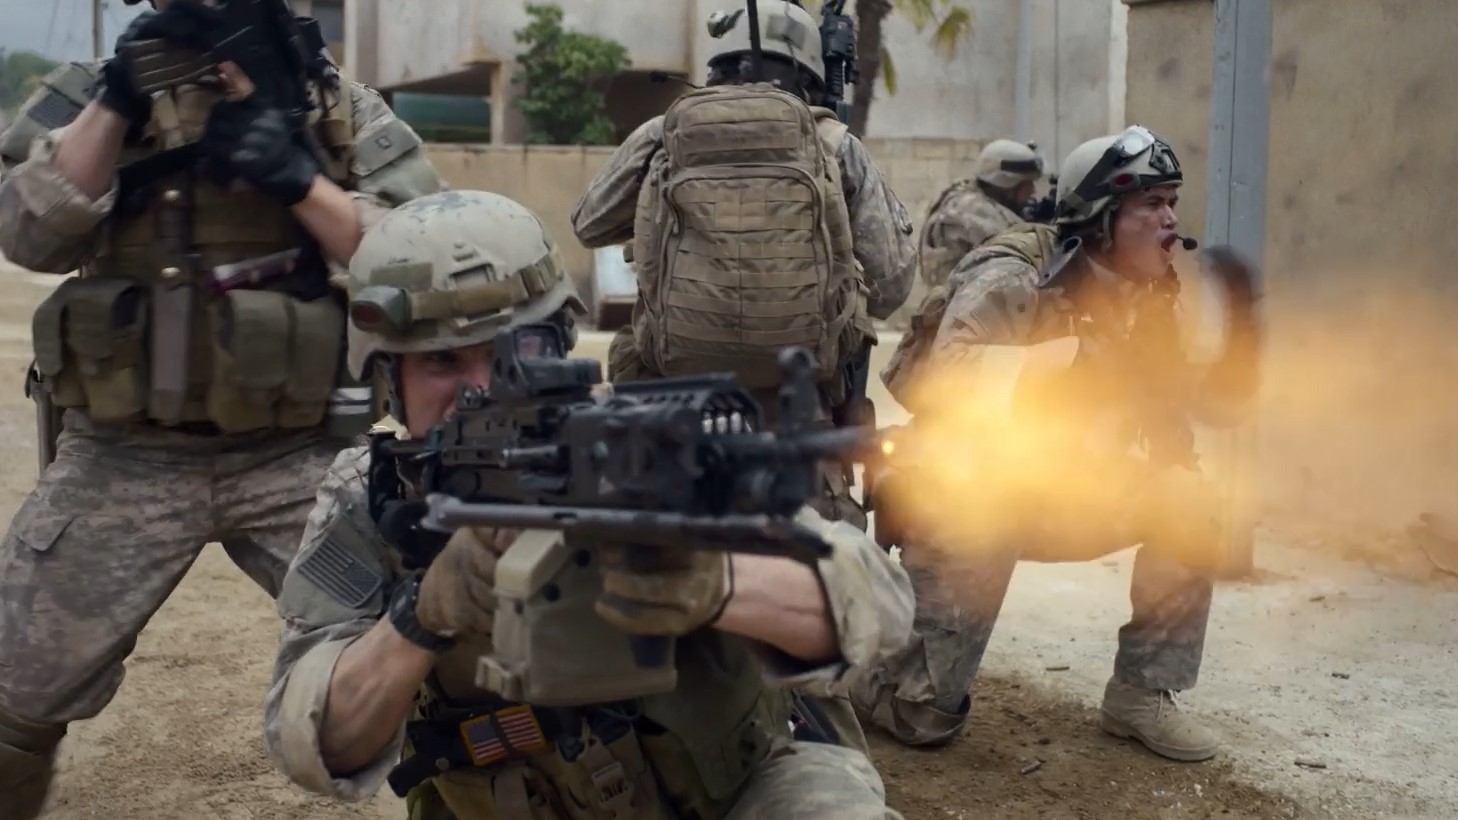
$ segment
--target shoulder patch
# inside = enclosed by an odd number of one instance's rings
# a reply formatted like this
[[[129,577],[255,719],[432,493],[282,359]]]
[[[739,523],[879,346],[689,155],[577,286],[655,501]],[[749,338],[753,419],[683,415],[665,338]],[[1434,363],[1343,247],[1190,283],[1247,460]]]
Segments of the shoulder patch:
[[[301,575],[339,603],[352,609],[361,608],[380,589],[384,580],[380,574],[334,540],[327,537],[318,547],[299,564],[298,570]]]
[[[392,118],[385,121],[377,128],[367,134],[361,134],[355,149],[354,172],[360,177],[367,177],[385,167],[422,143],[417,134],[398,118]]]

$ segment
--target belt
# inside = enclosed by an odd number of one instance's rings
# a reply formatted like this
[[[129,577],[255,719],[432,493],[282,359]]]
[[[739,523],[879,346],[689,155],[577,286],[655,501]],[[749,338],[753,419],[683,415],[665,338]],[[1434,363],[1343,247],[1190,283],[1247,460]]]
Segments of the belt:
[[[488,768],[509,760],[527,757],[555,745],[568,763],[576,760],[585,749],[581,731],[584,721],[602,744],[611,743],[626,734],[640,715],[635,704],[606,705],[582,709],[541,709],[522,704],[506,704],[496,708],[479,708],[407,722],[406,731],[413,752],[392,769],[386,779],[393,792],[402,799],[409,791],[428,779],[450,771],[469,768]]]

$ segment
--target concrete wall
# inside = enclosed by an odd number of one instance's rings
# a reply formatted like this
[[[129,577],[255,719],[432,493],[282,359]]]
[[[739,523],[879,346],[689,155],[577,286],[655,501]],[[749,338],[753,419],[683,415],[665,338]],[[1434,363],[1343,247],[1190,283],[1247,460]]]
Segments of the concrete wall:
[[[1425,509],[1458,513],[1458,419],[1450,386],[1458,366],[1458,288],[1451,261],[1458,257],[1458,158],[1451,146],[1458,127],[1458,87],[1450,81],[1458,65],[1451,45],[1458,40],[1458,4],[1447,0],[1282,0],[1274,3],[1267,223],[1268,317],[1271,335],[1261,416],[1260,472],[1266,517],[1329,531],[1348,525],[1388,530],[1406,525]],[[1175,0],[1129,4],[1128,116],[1174,138],[1189,180],[1181,209],[1183,222],[1197,234],[1203,226],[1214,5],[1208,0]]]
[[[491,190],[519,200],[540,214],[563,250],[564,262],[584,287],[591,272],[591,254],[574,240],[569,215],[589,182],[611,155],[612,149],[598,147],[433,145],[428,148],[430,160],[452,187]],[[935,139],[869,139],[866,148],[911,213],[919,229],[923,215],[948,181],[968,165],[981,147],[977,142]]]
[[[886,22],[886,46],[897,55],[899,93],[892,96],[879,87],[868,133],[880,137],[928,137],[985,140],[1013,135],[1015,124],[1016,50],[1021,0],[958,0],[976,15],[974,37],[949,61],[930,48],[930,32],[917,32],[897,14]],[[521,0],[348,0],[346,60],[361,79],[385,90],[411,86],[486,96],[496,90],[510,94],[510,86],[492,78],[491,67],[500,66],[507,77],[518,48],[512,33],[527,20]],[[1115,0],[1030,0],[1032,33],[1031,136],[1059,159],[1077,142],[1107,132],[1112,112],[1111,99],[1122,99],[1122,87],[1110,86],[1110,61],[1118,57]],[[559,0],[569,28],[615,38],[629,49],[634,71],[661,69],[703,80],[711,42],[702,24],[712,10],[735,7],[733,0],[618,0],[610,5],[601,0]],[[499,141],[516,142],[524,136],[519,121],[503,128]]]

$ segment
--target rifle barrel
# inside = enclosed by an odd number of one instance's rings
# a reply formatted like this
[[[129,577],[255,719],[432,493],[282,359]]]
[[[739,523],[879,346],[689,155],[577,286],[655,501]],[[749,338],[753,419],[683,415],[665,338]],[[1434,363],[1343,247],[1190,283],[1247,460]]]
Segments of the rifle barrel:
[[[429,511],[421,522],[426,529],[447,533],[463,527],[484,527],[547,530],[588,535],[605,543],[631,544],[669,548],[712,549],[790,557],[808,564],[829,556],[833,548],[812,531],[788,518],[767,515],[731,514],[720,516],[701,516],[673,512],[470,502],[444,494],[430,494],[426,499]]]

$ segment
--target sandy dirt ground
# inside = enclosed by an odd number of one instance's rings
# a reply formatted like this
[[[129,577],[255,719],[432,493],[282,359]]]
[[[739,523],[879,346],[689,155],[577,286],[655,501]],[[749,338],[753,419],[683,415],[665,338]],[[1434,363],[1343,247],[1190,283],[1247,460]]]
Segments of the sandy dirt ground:
[[[1453,640],[1458,584],[1395,578],[1362,563],[1284,544],[1272,533],[1262,533],[1257,577],[1220,585],[1200,685],[1181,702],[1214,722],[1227,741],[1225,754],[1206,764],[1172,764],[1097,731],[1096,706],[1112,663],[1117,628],[1128,615],[1129,553],[1086,564],[1023,566],[1016,577],[976,690],[973,718],[964,737],[941,751],[910,751],[874,737],[874,757],[885,778],[891,804],[914,820],[970,820],[974,818],[1153,818],[1458,817],[1458,748],[1450,739],[1458,718],[1451,682],[1458,676]],[[75,725],[64,747],[50,818],[273,820],[403,817],[403,805],[388,794],[349,806],[310,797],[277,775],[261,749],[259,718],[279,626],[270,602],[211,545],[138,641],[120,696],[100,718]],[[31,307],[46,291],[41,278],[8,273],[0,283],[0,390],[0,514],[8,518],[32,484],[35,470],[31,405],[21,394]],[[602,355],[606,339],[589,333],[582,353]]]

